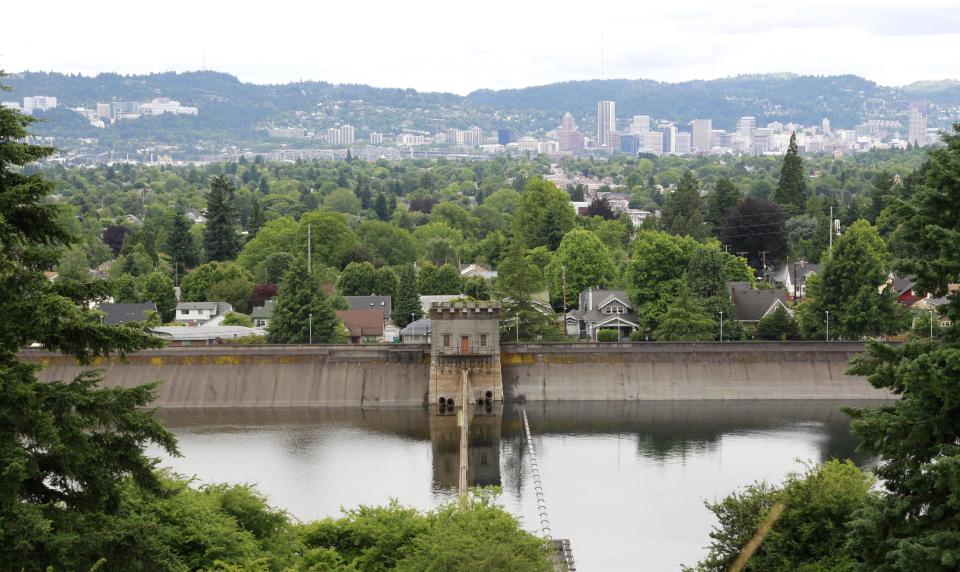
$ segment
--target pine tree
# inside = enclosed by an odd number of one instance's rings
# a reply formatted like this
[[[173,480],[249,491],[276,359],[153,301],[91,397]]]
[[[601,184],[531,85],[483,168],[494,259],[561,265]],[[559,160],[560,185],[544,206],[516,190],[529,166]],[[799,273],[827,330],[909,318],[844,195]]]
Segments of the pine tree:
[[[422,318],[423,314],[416,282],[416,272],[412,265],[408,264],[396,268],[399,284],[397,295],[393,300],[392,320],[398,326],[403,327],[414,320]]]
[[[774,193],[775,200],[791,214],[796,215],[804,213],[807,196],[807,189],[802,160],[799,155],[795,132],[791,136],[787,152],[784,158],[779,181]]]
[[[681,180],[676,189],[667,199],[661,220],[662,228],[678,236],[690,236],[698,240],[703,240],[706,236],[706,230],[702,211],[703,203],[699,191],[699,180],[688,170],[683,173]]]
[[[499,274],[495,285],[497,294],[501,301],[501,334],[504,340],[512,340],[518,338],[522,340],[544,339],[548,340],[561,338],[561,331],[546,308],[536,305],[533,296],[544,288],[545,284],[541,268],[528,258],[528,253],[520,239],[516,236],[511,238],[511,242],[506,254],[499,266]]]
[[[390,214],[387,200],[384,193],[378,193],[374,206],[374,210],[380,220],[385,221],[389,220]]]
[[[259,230],[265,222],[265,220],[258,200],[254,199],[252,203],[248,217],[247,227],[248,235],[248,240],[254,238]]]
[[[292,265],[285,275],[279,286],[276,306],[269,325],[268,338],[269,343],[296,344],[310,343],[312,322],[312,343],[334,343],[342,340],[340,322],[330,299],[324,294],[321,281],[316,274],[307,275],[305,260],[301,259]]]
[[[719,179],[716,183],[713,192],[709,195],[707,200],[708,220],[712,227],[715,235],[719,236],[723,229],[727,216],[742,200],[742,194],[729,178],[724,176]]]
[[[0,310],[5,320],[0,332],[0,468],[0,561],[4,570],[44,570],[96,523],[113,522],[123,487],[159,489],[152,458],[144,450],[153,443],[168,454],[176,453],[176,441],[146,408],[155,395],[155,383],[128,389],[117,387],[97,389],[101,377],[98,371],[86,371],[71,380],[43,384],[36,378],[37,366],[19,361],[18,351],[34,341],[49,351],[65,353],[87,366],[94,357],[161,346],[162,341],[139,328],[103,325],[96,312],[89,310],[88,301],[107,297],[109,284],[101,282],[54,284],[42,273],[56,262],[61,248],[70,246],[74,239],[60,220],[60,208],[46,199],[56,188],[39,174],[22,170],[51,154],[54,149],[25,143],[32,118],[12,109],[0,106]]]
[[[658,341],[681,341],[690,342],[715,340],[718,334],[718,324],[705,309],[702,302],[694,296],[685,282],[684,282],[674,301],[668,308],[659,325],[653,333],[654,339]]]
[[[758,338],[766,340],[789,340],[797,338],[798,334],[798,330],[796,322],[787,310],[782,307],[778,307],[774,312],[762,318],[759,322],[757,330]]]
[[[175,267],[175,271],[180,275],[189,269],[195,267],[198,262],[198,256],[196,244],[193,236],[190,231],[191,224],[182,209],[178,209],[174,215],[171,227],[164,246],[164,250],[171,260]]]
[[[208,261],[225,261],[234,259],[239,250],[236,225],[237,221],[236,213],[233,204],[233,187],[225,176],[219,175],[212,178],[209,183],[209,190],[206,195],[207,207],[205,213],[207,224],[204,234],[204,249]]]

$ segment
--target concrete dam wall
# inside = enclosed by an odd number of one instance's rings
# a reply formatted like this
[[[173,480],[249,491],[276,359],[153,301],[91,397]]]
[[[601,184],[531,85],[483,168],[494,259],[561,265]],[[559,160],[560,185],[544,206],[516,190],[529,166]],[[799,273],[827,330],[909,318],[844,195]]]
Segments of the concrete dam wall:
[[[863,351],[863,343],[839,342],[711,342],[707,343],[673,343],[525,344],[505,347],[501,359],[505,401],[681,400],[772,399],[890,399],[889,392],[874,389],[864,378],[845,374],[850,359]]]
[[[889,399],[888,393],[874,389],[862,378],[845,375],[849,359],[864,349],[861,343],[790,342],[723,343],[528,344],[503,345],[500,357],[505,402],[570,401],[768,399]],[[104,387],[130,387],[159,380],[157,407],[273,407],[343,405],[424,405],[427,401],[431,361],[429,345],[252,346],[173,347],[128,355],[126,361],[115,357],[99,359],[89,366],[81,366],[68,356],[32,350],[22,352],[21,358],[45,366],[39,375],[42,381],[69,380],[85,369],[104,369]]]

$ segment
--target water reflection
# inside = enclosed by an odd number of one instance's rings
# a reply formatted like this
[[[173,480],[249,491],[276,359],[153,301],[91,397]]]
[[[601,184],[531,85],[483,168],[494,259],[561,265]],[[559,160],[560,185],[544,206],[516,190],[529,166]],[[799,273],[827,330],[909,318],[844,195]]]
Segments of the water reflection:
[[[526,404],[555,535],[573,538],[575,554],[583,569],[610,570],[636,569],[640,554],[646,570],[676,570],[695,561],[702,552],[712,520],[702,502],[722,497],[738,487],[759,479],[780,480],[788,471],[801,469],[796,459],[818,462],[835,457],[868,462],[857,453],[841,403],[818,401],[716,401],[708,402],[561,402]],[[255,482],[273,503],[303,520],[337,515],[341,506],[386,503],[390,498],[424,509],[455,498],[459,461],[459,433],[455,415],[425,408],[215,409],[163,410],[159,416],[178,436],[184,457],[164,460],[163,464],[205,482]],[[517,404],[472,410],[469,483],[503,486],[502,502],[532,529],[538,520]]]

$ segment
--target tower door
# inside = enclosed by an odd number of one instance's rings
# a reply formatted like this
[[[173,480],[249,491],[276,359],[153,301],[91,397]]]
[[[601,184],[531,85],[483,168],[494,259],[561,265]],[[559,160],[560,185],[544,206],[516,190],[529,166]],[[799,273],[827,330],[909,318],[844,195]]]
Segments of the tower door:
[[[461,336],[460,349],[461,353],[469,353],[470,349],[470,343],[469,336],[463,335],[465,336]]]

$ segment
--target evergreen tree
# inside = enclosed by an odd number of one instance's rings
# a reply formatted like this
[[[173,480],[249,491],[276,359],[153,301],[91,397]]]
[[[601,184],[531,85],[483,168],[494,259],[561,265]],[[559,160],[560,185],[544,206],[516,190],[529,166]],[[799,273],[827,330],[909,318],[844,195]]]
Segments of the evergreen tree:
[[[173,217],[171,227],[166,240],[164,251],[170,258],[176,272],[181,275],[198,264],[197,247],[193,236],[190,231],[191,224],[182,209],[177,209]]]
[[[426,262],[421,267],[417,277],[417,287],[421,294],[426,295],[440,295],[459,294],[463,293],[463,288],[462,279],[456,267],[449,263],[439,266]]]
[[[807,188],[802,159],[799,155],[795,132],[791,136],[787,152],[784,158],[778,183],[774,193],[774,199],[790,213],[794,215],[803,214],[807,199]]]
[[[736,253],[743,252],[752,267],[762,270],[764,262],[770,266],[787,255],[786,214],[782,207],[772,202],[750,197],[738,204],[728,213],[723,230],[723,239],[731,251]]]
[[[118,513],[122,490],[159,489],[152,458],[144,450],[153,443],[170,455],[176,452],[175,440],[146,408],[155,395],[155,383],[132,388],[96,388],[101,379],[98,371],[85,371],[72,380],[41,384],[36,377],[37,365],[19,362],[18,351],[36,341],[48,351],[63,352],[87,366],[94,357],[161,346],[161,341],[139,328],[104,325],[88,302],[102,300],[109,294],[106,282],[52,284],[43,274],[74,239],[61,221],[59,207],[46,199],[56,188],[39,174],[23,170],[52,153],[53,149],[25,143],[32,118],[8,107],[0,107],[0,310],[5,319],[0,331],[0,468],[0,561],[5,570],[40,570],[55,565],[57,556],[89,532],[89,522],[104,522]]]
[[[324,293],[318,274],[308,275],[305,260],[298,260],[288,270],[279,286],[277,300],[272,318],[269,325],[268,338],[269,343],[292,344],[300,344],[309,343],[312,322],[312,343],[335,343],[343,340],[341,333],[341,325],[331,301]]]
[[[381,221],[385,221],[389,220],[390,216],[389,208],[385,194],[381,192],[377,196],[373,209],[377,216]]]
[[[778,307],[774,312],[762,318],[758,325],[757,334],[760,339],[771,340],[788,340],[795,339],[798,335],[798,330],[796,322],[787,310],[782,307]]]
[[[264,177],[262,177],[259,182],[258,190],[262,195],[266,195],[270,193],[270,188],[267,179]]]
[[[866,336],[878,336],[897,332],[904,327],[892,291],[885,287],[890,268],[886,246],[876,230],[866,221],[862,220],[853,224],[834,244],[833,254],[822,264],[821,272],[809,281],[805,299],[798,309],[798,321],[805,335],[812,337],[825,336],[826,312],[830,311],[831,337],[840,336],[856,339]]]
[[[743,197],[740,191],[727,176],[723,176],[716,183],[713,191],[708,197],[707,201],[708,221],[712,228],[715,235],[718,236],[722,233],[728,214],[740,203]]]
[[[233,187],[224,175],[218,175],[210,179],[209,189],[205,196],[207,203],[207,208],[205,212],[207,223],[204,233],[204,250],[208,261],[227,261],[235,258],[239,250],[239,246],[236,226],[237,218],[233,203]]]
[[[417,285],[416,272],[412,264],[406,264],[395,268],[398,279],[397,295],[393,300],[393,306],[392,321],[402,328],[412,321],[423,317],[419,291]]]
[[[501,336],[503,340],[514,340],[519,336],[520,341],[542,339],[549,340],[561,338],[560,326],[556,323],[548,308],[535,304],[534,295],[545,287],[542,269],[528,257],[521,241],[517,237],[513,237],[507,252],[499,267],[499,273],[495,285],[497,294],[501,301]]]
[[[672,234],[679,236],[690,236],[697,240],[704,240],[707,235],[703,214],[703,203],[699,191],[699,182],[691,171],[687,170],[683,174],[675,191],[668,196],[661,220],[662,228],[666,229]]]
[[[341,294],[348,296],[364,296],[378,294],[375,290],[377,269],[369,262],[351,262],[344,269],[340,276],[338,283],[338,288]]]
[[[266,221],[259,202],[255,197],[252,202],[247,221],[248,240],[253,239]]]
[[[654,339],[658,341],[682,341],[686,342],[703,341],[708,341],[716,339],[718,334],[718,323],[707,311],[702,303],[691,291],[688,285],[684,281],[675,299],[663,316],[659,325],[653,332]]]

